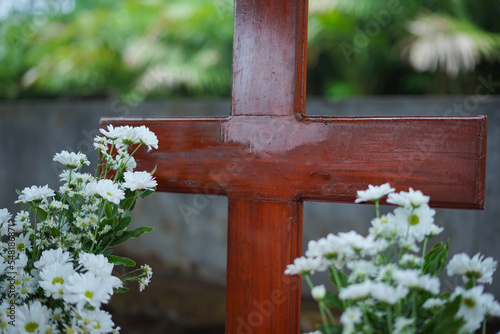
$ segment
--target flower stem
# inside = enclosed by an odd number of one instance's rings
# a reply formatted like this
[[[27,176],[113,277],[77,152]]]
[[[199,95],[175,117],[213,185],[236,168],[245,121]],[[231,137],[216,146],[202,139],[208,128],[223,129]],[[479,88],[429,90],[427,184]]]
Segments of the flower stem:
[[[327,320],[324,308],[325,308],[324,302],[320,300],[319,305],[321,316],[323,323],[325,331],[328,334],[330,334],[330,331]]]
[[[486,334],[486,317],[483,321],[482,330],[482,334]]]
[[[386,309],[387,311],[387,326],[389,334],[392,334],[392,311],[390,306],[388,304]]]
[[[380,210],[379,201],[381,200],[377,200],[375,201],[376,213],[376,217],[379,218],[380,218]]]

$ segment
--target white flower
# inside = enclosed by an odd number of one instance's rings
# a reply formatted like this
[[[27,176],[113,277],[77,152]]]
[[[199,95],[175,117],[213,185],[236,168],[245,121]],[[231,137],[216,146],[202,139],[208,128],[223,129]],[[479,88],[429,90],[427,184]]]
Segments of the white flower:
[[[399,334],[410,333],[412,332],[410,326],[412,326],[414,322],[415,319],[413,319],[402,317],[398,317],[394,323],[394,327],[393,334]]]
[[[72,152],[71,153],[65,150],[64,150],[59,153],[56,153],[54,156],[53,161],[58,162],[70,169],[76,169],[80,168],[83,164],[88,165],[90,164],[89,160],[88,160],[86,155],[80,152],[76,153]]]
[[[49,185],[44,185],[46,186],[40,187],[36,186],[26,187],[19,196],[19,200],[14,203],[24,203],[29,202],[40,201],[46,199],[47,197],[51,197],[55,195],[54,191],[47,186]]]
[[[344,241],[346,246],[357,252],[364,254],[369,254],[376,253],[378,249],[378,245],[375,241],[374,237],[371,235],[366,236],[368,237],[363,237],[363,236],[354,231],[351,231],[346,233],[342,232],[338,234],[340,238]]]
[[[126,130],[126,128],[124,127],[118,127],[116,128],[112,125],[108,125],[107,130],[107,131],[103,129],[99,129],[100,132],[107,137],[113,140],[115,140],[123,137]]]
[[[429,235],[434,221],[435,210],[430,208],[427,204],[416,207],[399,207],[394,210],[395,219],[399,222],[400,226],[399,233],[400,238],[405,238],[410,237],[419,242],[423,241],[425,237]]]
[[[446,301],[443,300],[438,298],[430,298],[426,300],[426,301],[422,306],[423,308],[428,309],[439,308],[445,305]]]
[[[404,254],[399,262],[400,265],[405,265],[409,264],[411,266],[418,266],[422,264],[423,263],[423,259],[421,257],[417,256],[414,254]]]
[[[87,329],[86,333],[110,333],[113,329],[114,323],[111,316],[108,312],[98,309],[92,311],[84,309],[79,311],[78,315],[81,320],[81,325]]]
[[[411,288],[415,288],[424,290],[429,292],[435,295],[438,295],[440,291],[440,282],[437,277],[433,277],[427,274],[423,275],[420,275],[420,271],[409,269],[404,270],[395,270],[393,273],[393,277],[396,282],[401,285]]]
[[[153,146],[153,148],[158,149],[158,141],[157,137],[154,132],[150,131],[148,127],[147,127],[143,125],[142,126],[136,127],[135,130],[140,141],[142,143],[148,147],[148,152]]]
[[[106,286],[110,289],[109,293],[112,293],[114,288],[119,288],[124,284],[118,277],[112,276],[112,272],[114,264],[110,263],[104,255],[100,254],[99,255],[82,252],[79,256],[79,263],[87,270],[92,273],[97,277],[101,277],[104,281]]]
[[[371,296],[376,299],[382,302],[393,305],[395,304],[405,297],[409,293],[409,289],[405,286],[399,285],[395,287],[382,282],[374,282],[371,286]]]
[[[329,264],[325,259],[321,258],[300,257],[295,259],[293,264],[288,264],[284,274],[292,275],[301,274],[314,274],[315,271],[323,271],[327,269]]]
[[[376,274],[378,270],[377,266],[375,266],[372,262],[363,260],[359,260],[357,261],[347,262],[347,267],[352,270],[348,278],[349,282],[354,282],[358,279],[364,280],[365,278]]]
[[[19,333],[44,333],[50,326],[49,322],[50,316],[50,311],[46,306],[41,304],[39,300],[35,300],[28,304],[24,304],[20,306],[16,309],[15,330]]]
[[[145,171],[139,172],[124,172],[124,179],[125,181],[122,186],[131,190],[132,191],[139,190],[153,190],[157,186],[157,182],[150,173]]]
[[[420,206],[429,202],[430,197],[425,195],[419,190],[415,191],[410,187],[408,192],[402,191],[398,193],[393,193],[389,194],[387,202],[393,204],[406,207],[412,207],[416,208]]]
[[[88,196],[98,195],[102,198],[114,204],[119,204],[121,200],[125,198],[125,194],[123,190],[119,189],[118,185],[111,180],[105,179],[100,179],[102,180],[90,182],[86,187],[85,192]]]
[[[41,280],[39,283],[40,287],[44,290],[47,297],[51,297],[55,299],[62,299],[64,292],[63,287],[69,276],[75,273],[74,269],[72,265],[68,263],[61,263],[57,262],[49,265],[44,266],[43,270],[41,270],[39,275]]]
[[[41,256],[39,260],[34,263],[34,267],[41,271],[46,266],[55,263],[59,263],[64,264],[72,261],[72,257],[70,253],[62,250],[60,247],[56,249],[52,249],[43,251]]]
[[[369,234],[375,237],[381,237],[386,239],[391,240],[398,235],[398,232],[400,228],[397,221],[392,213],[387,213],[389,214],[384,215],[379,218],[374,218],[371,222],[372,227],[369,230]]]
[[[485,315],[485,310],[483,306],[483,286],[480,285],[467,290],[466,290],[458,286],[451,296],[452,299],[454,299],[458,296],[462,296],[459,310],[456,314],[456,317],[460,318],[466,321],[466,324],[461,328],[461,332],[473,332],[480,327]]]
[[[390,187],[390,183],[386,183],[379,186],[377,186],[369,185],[367,190],[358,190],[357,193],[357,198],[354,203],[357,203],[369,201],[378,201],[384,196],[393,192],[394,192],[395,189]]]
[[[323,300],[325,298],[326,294],[326,289],[324,285],[319,285],[312,288],[311,293],[312,297],[317,301]]]
[[[447,272],[449,276],[456,274],[462,275],[465,283],[467,283],[469,279],[474,278],[479,283],[486,283],[491,284],[492,280],[492,274],[496,271],[497,261],[495,261],[490,257],[484,259],[484,256],[479,253],[475,255],[472,259],[465,253],[461,253],[455,255],[450,261],[447,266]]]
[[[338,296],[341,299],[355,300],[365,298],[369,296],[372,290],[373,282],[369,280],[368,280],[361,283],[349,285],[341,290],[340,291]]]
[[[99,308],[102,303],[107,303],[110,298],[110,287],[106,285],[104,280],[100,277],[96,277],[92,272],[88,272],[83,274],[76,273],[68,277],[67,284],[64,285],[64,293],[63,297],[64,301],[74,304],[79,308],[83,308],[87,302],[94,307]]]
[[[356,324],[360,323],[362,318],[362,314],[361,310],[357,307],[350,307],[345,310],[341,316],[340,320],[344,326],[353,326]]]
[[[354,250],[350,247],[349,247],[345,239],[339,237],[334,234],[329,233],[326,238],[321,238],[317,241],[313,240],[309,241],[307,250],[305,255],[309,257],[322,257],[331,261],[339,268],[343,266],[344,261],[353,257],[355,254]]]

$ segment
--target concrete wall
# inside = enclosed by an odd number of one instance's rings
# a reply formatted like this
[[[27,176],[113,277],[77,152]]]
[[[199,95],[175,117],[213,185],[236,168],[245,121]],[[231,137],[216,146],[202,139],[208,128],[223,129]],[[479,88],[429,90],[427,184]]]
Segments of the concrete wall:
[[[93,137],[98,133],[99,117],[104,116],[197,116],[229,114],[229,100],[200,100],[150,101],[137,105],[127,104],[116,101],[66,101],[52,101],[0,102],[0,208],[6,207],[12,212],[19,210],[13,203],[17,197],[13,189],[22,189],[27,186],[48,184],[57,189],[58,185],[58,169],[52,160],[54,154],[64,149],[87,153],[95,162],[95,153],[91,147]],[[138,203],[134,215],[134,225],[150,225],[156,228],[155,232],[127,244],[120,252],[155,265],[155,272],[182,274],[198,280],[223,286],[225,281],[227,216],[227,200],[222,197],[212,198],[190,195],[158,193]],[[463,96],[459,97],[419,97],[368,98],[337,102],[314,99],[308,100],[308,115],[473,115],[480,114],[488,116],[488,140],[486,206],[485,211],[457,210],[438,210],[437,223],[445,227],[445,232],[442,238],[451,237],[451,253],[466,252],[471,255],[480,252],[500,260],[500,171],[500,96]],[[346,231],[353,229],[365,234],[374,213],[373,207],[369,205],[314,203],[305,203],[304,218],[304,245],[308,240],[324,236],[330,232]],[[495,274],[494,283],[488,290],[500,297],[500,271]],[[181,207],[195,208],[196,213],[188,217],[181,214]],[[446,286],[459,281],[446,279]]]

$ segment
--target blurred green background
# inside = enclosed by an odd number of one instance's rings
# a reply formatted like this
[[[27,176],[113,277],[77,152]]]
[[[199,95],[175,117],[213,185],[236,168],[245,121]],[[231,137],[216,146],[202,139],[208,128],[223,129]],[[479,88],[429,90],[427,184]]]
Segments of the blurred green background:
[[[0,0],[0,99],[52,98],[61,97],[117,97],[123,100],[139,101],[151,97],[229,97],[231,88],[233,0]],[[498,61],[500,57],[500,0],[467,1],[463,0],[309,0],[308,95],[340,99],[363,95],[388,94],[474,94],[478,76],[497,78],[499,74]]]

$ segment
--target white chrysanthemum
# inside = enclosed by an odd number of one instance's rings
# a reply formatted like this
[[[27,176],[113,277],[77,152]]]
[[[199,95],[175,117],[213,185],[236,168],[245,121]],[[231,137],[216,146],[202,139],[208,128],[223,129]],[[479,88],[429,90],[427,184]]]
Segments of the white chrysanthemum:
[[[366,237],[363,236],[354,231],[350,231],[345,233],[341,232],[337,235],[344,241],[347,247],[349,247],[356,252],[363,254],[369,254],[376,253],[378,249],[378,245],[372,235],[369,235]]]
[[[372,228],[371,226],[369,230],[369,234],[375,237],[381,237],[388,240],[391,240],[396,237],[398,233],[399,227],[396,220],[394,219],[394,215],[391,213],[387,213],[389,214],[384,215],[379,218],[374,218],[371,222]]]
[[[24,304],[20,306],[16,309],[15,330],[19,333],[25,334],[26,333],[44,333],[50,326],[50,311],[46,306],[41,304],[39,300],[35,300],[28,304]]]
[[[432,14],[421,14],[416,20],[412,21],[408,24],[408,29],[413,36],[409,39],[410,43],[404,53],[408,55],[409,63],[418,71],[435,71],[440,68],[447,73],[450,77],[455,78],[460,71],[470,72],[474,69],[481,59],[481,54],[487,55],[491,53],[492,45],[492,40],[480,30],[474,31],[476,27],[464,25],[463,20],[458,21],[449,16]]]
[[[395,287],[382,282],[374,282],[371,286],[371,296],[376,299],[382,302],[393,305],[395,304],[405,297],[406,297],[410,290],[405,286],[399,285]]]
[[[423,262],[423,258],[420,257],[414,254],[404,254],[401,258],[399,262],[399,264],[403,266],[405,265],[416,266],[420,266]]]
[[[143,171],[138,172],[124,172],[124,179],[125,181],[122,186],[131,190],[131,191],[140,190],[153,190],[157,186],[157,182],[149,172]]]
[[[422,306],[423,308],[427,309],[431,309],[440,308],[447,303],[445,302],[447,301],[437,298],[430,298],[426,300]]]
[[[97,277],[92,273],[88,272],[83,274],[76,273],[68,277],[67,284],[64,284],[64,293],[63,298],[65,302],[75,304],[79,308],[83,308],[87,302],[94,307],[99,308],[102,303],[107,303],[109,300],[111,295],[109,292],[110,288],[101,277]]]
[[[433,277],[427,274],[423,275],[420,275],[420,271],[409,269],[404,270],[397,270],[393,272],[393,277],[396,282],[401,285],[411,288],[421,289],[429,292],[435,295],[438,295],[440,291],[440,282],[437,277]]]
[[[12,215],[7,209],[3,208],[4,209],[0,209],[0,226],[7,222],[11,219]]]
[[[97,334],[104,333],[109,333],[113,330],[114,324],[111,315],[107,312],[99,309],[93,310],[87,310],[83,309],[78,312],[78,317],[82,327],[83,327],[87,330],[86,333],[93,333]]]
[[[328,268],[329,264],[325,259],[321,258],[300,257],[295,259],[293,264],[288,264],[284,274],[292,275],[301,274],[313,274],[317,271],[323,271]]]
[[[411,328],[414,323],[415,319],[408,318],[402,317],[398,317],[395,322],[394,325],[393,334],[408,334],[412,333],[412,328]]]
[[[357,261],[347,262],[347,268],[351,269],[351,273],[348,279],[349,282],[354,282],[358,279],[362,280],[373,275],[377,274],[378,268],[372,262],[363,260],[359,260]]]
[[[390,183],[386,183],[379,186],[377,186],[369,185],[367,190],[358,190],[357,193],[357,198],[354,203],[357,203],[369,201],[379,201],[382,197],[395,191],[395,189],[390,187]]]
[[[402,191],[398,193],[393,193],[389,194],[387,202],[393,204],[406,207],[412,207],[416,208],[424,204],[428,204],[430,197],[425,195],[419,190],[415,191],[410,187],[408,192]]]
[[[479,253],[470,258],[466,253],[461,253],[455,255],[450,261],[447,266],[447,272],[450,277],[455,274],[462,275],[464,282],[467,283],[469,279],[474,278],[479,283],[486,283],[491,284],[493,274],[496,270],[497,262],[491,257],[484,259],[484,256]]]
[[[345,260],[352,258],[355,254],[354,250],[350,247],[348,247],[347,242],[343,239],[339,237],[334,234],[329,233],[326,238],[321,238],[317,241],[313,240],[309,241],[308,246],[305,255],[309,257],[321,257],[329,260],[333,262],[338,268],[342,267]]]
[[[362,318],[362,311],[357,307],[348,307],[342,314],[340,320],[344,326],[353,326],[356,324],[360,323]]]
[[[71,253],[65,251],[60,248],[52,249],[43,251],[41,256],[39,260],[34,263],[35,268],[42,270],[46,266],[55,263],[59,263],[63,264],[71,262],[72,258]]]
[[[143,125],[142,126],[136,127],[135,130],[139,139],[139,141],[148,147],[148,152],[152,148],[158,149],[158,141],[157,137],[154,132],[150,131],[150,129]]]
[[[356,300],[368,297],[371,293],[372,292],[373,282],[369,280],[368,280],[361,283],[355,284],[350,285],[340,290],[339,295],[338,295],[340,299]]]
[[[97,255],[95,254],[81,252],[79,256],[79,263],[87,270],[92,273],[97,277],[101,277],[104,281],[106,286],[110,289],[109,293],[112,293],[113,289],[121,287],[123,284],[121,280],[118,277],[112,276],[112,271],[114,267],[114,264],[110,263],[104,255],[100,254]]]
[[[99,129],[100,133],[112,140],[120,139],[124,136],[126,129],[125,127],[116,127],[116,128],[112,125],[108,125],[107,130],[101,129]]]
[[[395,220],[399,222],[400,229],[399,230],[399,236],[403,239],[409,237],[414,238],[416,241],[421,242],[429,235],[434,222],[435,210],[430,208],[427,204],[422,204],[417,207],[399,207],[394,210]]]
[[[70,169],[77,169],[81,167],[83,165],[89,165],[90,163],[86,155],[80,152],[76,153],[64,150],[59,153],[56,153],[54,156],[53,161],[58,162]]]
[[[31,250],[32,246],[29,236],[29,234],[21,234],[14,238],[15,245],[15,249],[19,252],[25,252],[25,250]]]
[[[40,273],[40,280],[39,285],[44,290],[46,297],[51,297],[55,299],[63,299],[64,291],[63,287],[69,276],[75,273],[73,266],[69,263],[61,263],[57,262],[49,265],[44,266]]]
[[[483,286],[480,285],[467,290],[466,290],[458,286],[450,297],[454,300],[457,296],[461,296],[461,300],[460,307],[457,313],[456,312],[456,317],[463,319],[467,323],[462,327],[460,332],[473,332],[480,327],[485,315],[485,310],[483,306]]]
[[[49,185],[46,185],[41,187],[37,186],[26,187],[21,193],[21,195],[19,195],[19,199],[15,202],[17,203],[21,203],[34,202],[44,200],[48,197],[51,197],[55,195],[54,191],[47,186]]]
[[[324,285],[322,284],[317,286],[316,286],[311,289],[311,294],[313,298],[317,301],[323,300],[325,298],[326,294],[326,289]]]
[[[100,179],[102,180],[90,182],[86,187],[85,192],[88,196],[98,195],[102,198],[114,204],[119,204],[121,200],[125,198],[125,194],[123,190],[119,189],[118,185],[111,180],[105,179]]]

